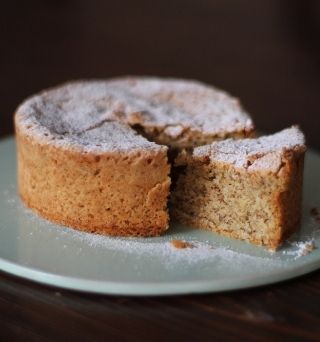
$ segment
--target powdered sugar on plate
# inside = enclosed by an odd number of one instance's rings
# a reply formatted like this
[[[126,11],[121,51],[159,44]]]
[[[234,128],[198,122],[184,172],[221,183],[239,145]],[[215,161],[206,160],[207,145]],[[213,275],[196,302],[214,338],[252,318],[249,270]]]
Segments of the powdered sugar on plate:
[[[313,251],[316,247],[315,248],[315,243],[314,239],[310,239],[309,241],[305,241],[296,243],[296,244],[298,248],[297,253],[297,257],[299,257],[307,255]]]
[[[232,263],[236,264],[249,263],[253,262],[261,266],[263,263],[264,267],[273,262],[271,259],[251,256],[234,251],[230,248],[218,245],[208,241],[200,241],[188,238],[187,242],[193,246],[193,248],[177,249],[171,244],[171,238],[165,236],[161,238],[156,238],[154,242],[151,238],[139,238],[117,238],[79,232],[75,231],[67,232],[64,230],[61,235],[72,234],[72,238],[82,243],[88,244],[91,248],[103,248],[131,255],[133,254],[141,258],[160,257],[166,267],[171,268],[182,262],[186,265],[191,266],[197,266],[210,263]]]

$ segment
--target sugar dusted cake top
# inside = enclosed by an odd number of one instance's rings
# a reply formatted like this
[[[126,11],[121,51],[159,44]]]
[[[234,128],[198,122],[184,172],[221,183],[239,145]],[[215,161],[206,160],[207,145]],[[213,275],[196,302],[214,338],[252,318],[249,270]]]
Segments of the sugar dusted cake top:
[[[143,117],[144,125],[153,124],[160,124],[173,130],[182,127],[208,134],[218,134],[222,132],[232,132],[253,129],[253,123],[250,117],[242,108],[239,101],[228,94],[215,88],[193,80],[179,80],[181,79],[144,77],[142,78],[122,78],[111,80],[109,84],[113,87],[120,90],[133,97],[142,101],[141,105],[147,109],[143,111]]]
[[[292,150],[298,150],[305,151],[306,147],[304,134],[302,132],[297,126],[293,126],[272,135],[260,137],[256,139],[245,139],[239,140],[229,139],[222,141],[215,142],[211,144],[195,148],[193,152],[193,157],[208,157],[212,161],[219,161],[232,164],[239,168],[244,168],[253,171],[261,169],[276,170],[278,169],[281,162],[281,156],[285,151]]]
[[[29,130],[32,135],[37,135],[58,145],[83,146],[87,149],[92,150],[98,149],[129,150],[133,148],[151,148],[156,149],[161,147],[134,133],[130,126],[136,125],[165,131],[166,135],[174,139],[186,130],[214,136],[237,132],[253,130],[253,124],[249,116],[241,107],[238,101],[225,93],[214,88],[195,81],[190,81],[173,79],[145,78],[128,77],[101,81],[82,81],[69,83],[43,92],[27,100],[18,108],[16,117],[19,122],[19,126]]]

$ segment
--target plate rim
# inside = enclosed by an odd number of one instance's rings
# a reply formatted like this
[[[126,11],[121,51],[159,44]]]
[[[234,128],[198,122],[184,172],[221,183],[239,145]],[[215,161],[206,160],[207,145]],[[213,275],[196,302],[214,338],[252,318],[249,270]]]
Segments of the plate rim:
[[[246,289],[264,286],[300,277],[308,273],[318,270],[320,267],[320,258],[307,264],[302,264],[292,269],[286,270],[286,272],[279,270],[266,275],[257,277],[253,276],[247,276],[244,278],[234,277],[230,277],[230,284],[226,285],[224,277],[220,282],[219,279],[194,281],[160,282],[130,282],[130,283],[100,280],[93,280],[56,274],[44,271],[31,267],[26,266],[10,261],[8,261],[0,257],[0,270],[23,279],[46,285],[74,291],[92,293],[110,295],[143,296],[183,295],[190,294],[212,293]]]

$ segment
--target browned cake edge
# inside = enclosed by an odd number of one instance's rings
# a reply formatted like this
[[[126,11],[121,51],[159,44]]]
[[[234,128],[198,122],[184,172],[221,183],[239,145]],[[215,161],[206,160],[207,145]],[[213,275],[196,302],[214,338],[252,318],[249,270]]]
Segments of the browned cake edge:
[[[88,232],[121,236],[155,236],[160,234],[168,228],[167,198],[169,194],[170,182],[169,174],[170,166],[167,161],[167,154],[166,149],[139,151],[135,151],[127,153],[83,153],[79,150],[69,149],[61,149],[21,132],[17,123],[16,126],[17,155],[18,163],[18,187],[21,198],[27,206],[49,220]]]

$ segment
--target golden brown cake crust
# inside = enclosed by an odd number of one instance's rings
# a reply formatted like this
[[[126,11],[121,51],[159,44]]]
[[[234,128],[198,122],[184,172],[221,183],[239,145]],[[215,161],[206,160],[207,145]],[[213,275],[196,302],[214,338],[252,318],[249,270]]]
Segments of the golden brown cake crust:
[[[110,153],[92,154],[60,149],[21,134],[18,127],[17,132],[18,160],[18,186],[21,197],[28,206],[50,220],[86,231],[112,235],[135,236],[149,236],[158,235],[168,227],[168,219],[166,204],[170,183],[168,175],[169,171],[166,154],[163,150],[157,151],[140,151],[124,154]]]

